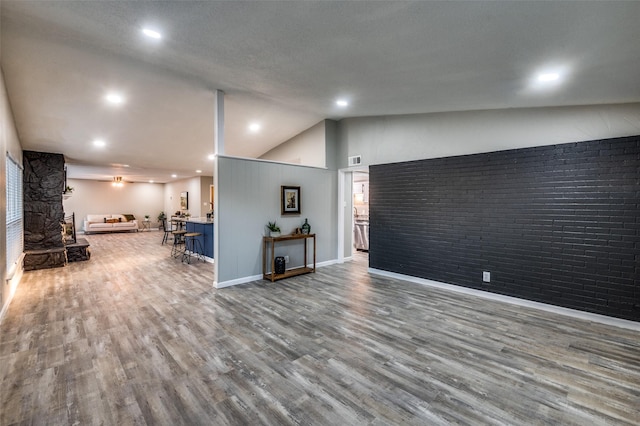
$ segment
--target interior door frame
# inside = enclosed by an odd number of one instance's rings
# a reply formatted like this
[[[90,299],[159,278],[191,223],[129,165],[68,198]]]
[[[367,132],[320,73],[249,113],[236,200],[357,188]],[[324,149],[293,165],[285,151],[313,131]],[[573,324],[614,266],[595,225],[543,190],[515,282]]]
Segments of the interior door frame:
[[[338,170],[338,214],[337,239],[338,243],[337,260],[339,263],[343,263],[347,260],[350,260],[353,254],[353,244],[351,244],[351,251],[348,256],[345,256],[345,235],[347,235],[347,217],[351,218],[348,223],[350,235],[353,235],[353,220],[352,215],[345,215],[348,206],[352,212],[353,202],[353,198],[351,193],[347,199],[347,187],[353,191],[352,185],[354,172],[369,172],[369,166],[360,166],[358,167],[343,168]],[[350,185],[347,186],[347,178]]]

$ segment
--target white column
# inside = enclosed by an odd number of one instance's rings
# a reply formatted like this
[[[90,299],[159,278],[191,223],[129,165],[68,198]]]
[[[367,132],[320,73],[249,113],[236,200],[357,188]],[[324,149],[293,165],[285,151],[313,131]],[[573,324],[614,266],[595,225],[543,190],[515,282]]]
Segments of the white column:
[[[220,90],[215,90],[214,109],[214,153],[217,155],[223,155],[224,153],[224,92]]]
[[[218,172],[218,156],[224,154],[224,92],[220,90],[216,90],[214,94],[214,159],[213,171],[214,181],[214,239],[214,271],[215,277],[212,285],[216,288],[219,275],[220,255],[219,231],[220,225],[219,206],[219,194],[220,192]]]

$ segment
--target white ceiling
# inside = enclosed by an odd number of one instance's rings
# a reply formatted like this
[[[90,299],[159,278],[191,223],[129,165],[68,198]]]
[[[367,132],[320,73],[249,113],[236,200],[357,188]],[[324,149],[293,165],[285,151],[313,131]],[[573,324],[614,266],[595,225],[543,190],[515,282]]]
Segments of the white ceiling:
[[[195,175],[195,168],[211,175],[212,163],[206,158],[213,150],[213,89],[224,90],[226,154],[255,157],[326,118],[505,108],[640,102],[640,2],[476,1],[467,2],[271,1],[1,1],[1,64],[23,149],[64,153],[70,166],[69,177],[107,179],[118,174],[131,181],[171,181],[170,172],[182,178]],[[567,76],[559,86],[540,91],[531,84],[533,75],[546,69],[559,70]],[[108,89],[124,92],[128,102],[117,109],[106,105],[102,99]],[[165,36],[159,43],[141,36],[142,26],[156,27]],[[246,127],[253,121],[261,122],[262,132],[253,135]],[[89,143],[98,136],[109,144],[99,151]],[[343,110],[334,105],[338,97],[348,98],[352,104]]]

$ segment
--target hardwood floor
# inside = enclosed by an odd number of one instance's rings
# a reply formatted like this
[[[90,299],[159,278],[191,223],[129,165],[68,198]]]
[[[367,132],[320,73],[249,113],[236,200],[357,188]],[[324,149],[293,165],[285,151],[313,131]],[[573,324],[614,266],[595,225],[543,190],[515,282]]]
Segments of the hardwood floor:
[[[580,425],[640,424],[640,333],[554,314],[369,275],[362,260],[318,269],[317,273],[271,283],[265,280],[219,290],[212,289],[213,265],[196,261],[188,265],[169,257],[169,246],[161,246],[162,233],[149,232],[134,234],[90,235],[92,260],[69,264],[66,268],[27,272],[0,328],[0,424],[208,425],[287,424],[381,425],[386,424],[556,424]]]

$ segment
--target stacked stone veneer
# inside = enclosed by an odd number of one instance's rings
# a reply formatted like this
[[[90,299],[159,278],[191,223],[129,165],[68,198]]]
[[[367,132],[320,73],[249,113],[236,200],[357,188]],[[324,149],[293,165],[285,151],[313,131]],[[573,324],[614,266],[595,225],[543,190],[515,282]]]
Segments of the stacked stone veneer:
[[[64,220],[64,213],[62,201],[62,195],[64,188],[64,158],[62,154],[46,153],[30,151],[24,151],[24,245],[25,251],[24,270],[30,270],[60,267],[66,265],[66,252],[61,230],[61,224]]]

